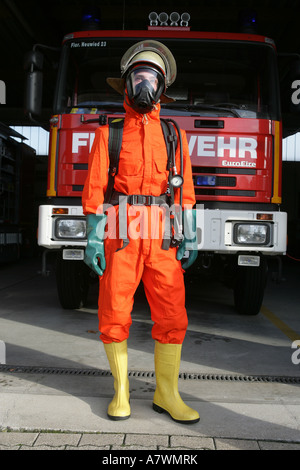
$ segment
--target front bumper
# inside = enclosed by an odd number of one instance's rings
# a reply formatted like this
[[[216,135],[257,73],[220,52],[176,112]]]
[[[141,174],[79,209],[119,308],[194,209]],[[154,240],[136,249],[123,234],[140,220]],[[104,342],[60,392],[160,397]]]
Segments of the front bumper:
[[[260,253],[266,255],[282,255],[286,253],[287,239],[287,214],[283,212],[267,212],[263,211],[204,209],[199,203],[196,207],[197,212],[196,223],[197,247],[199,251],[212,252],[222,254],[251,253]],[[39,208],[38,244],[49,249],[56,249],[72,247],[86,247],[86,237],[84,229],[85,218],[81,206],[59,206],[63,213],[54,213],[58,206],[50,205],[44,205]]]
[[[86,247],[85,221],[85,217],[81,206],[76,206],[60,205],[58,210],[58,206],[52,205],[41,205],[39,209],[38,240],[38,245],[42,246],[49,249],[58,249],[68,247]]]
[[[197,205],[197,234],[198,250],[224,254],[235,254],[241,252],[258,252],[265,255],[278,255],[286,253],[287,239],[287,214],[283,212],[268,212],[264,211],[204,209],[199,205]]]

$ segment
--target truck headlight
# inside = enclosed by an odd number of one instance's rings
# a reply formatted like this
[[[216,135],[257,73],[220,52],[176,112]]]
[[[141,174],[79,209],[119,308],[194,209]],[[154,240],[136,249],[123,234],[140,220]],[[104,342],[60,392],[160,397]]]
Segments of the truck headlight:
[[[57,218],[55,224],[55,234],[56,238],[63,239],[86,239],[86,220],[82,218],[78,218],[74,219],[65,217],[66,218]]]
[[[234,227],[234,243],[240,245],[256,245],[260,246],[264,245],[265,246],[270,244],[270,233],[271,229],[269,224],[247,223],[236,223]]]

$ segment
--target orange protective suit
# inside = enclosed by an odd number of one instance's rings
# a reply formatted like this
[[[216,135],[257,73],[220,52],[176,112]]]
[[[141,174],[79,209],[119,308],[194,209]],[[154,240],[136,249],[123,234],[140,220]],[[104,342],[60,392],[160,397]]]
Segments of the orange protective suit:
[[[176,259],[176,248],[162,249],[162,239],[163,229],[160,222],[158,230],[153,238],[153,216],[161,209],[157,206],[127,206],[129,243],[125,248],[118,251],[124,241],[115,236],[119,230],[109,232],[105,240],[105,249],[106,269],[100,278],[99,299],[99,322],[100,338],[104,343],[121,342],[128,338],[132,312],[134,293],[142,279],[146,295],[149,303],[153,322],[152,337],[160,343],[182,344],[187,327],[187,316],[185,306],[185,289],[181,262]],[[125,112],[122,146],[119,161],[119,167],[114,186],[115,190],[128,195],[132,194],[160,196],[166,192],[168,179],[167,162],[167,152],[159,118],[160,104],[156,105],[156,109],[145,115],[136,112],[124,102]],[[84,214],[101,212],[108,180],[109,157],[108,152],[108,140],[109,130],[108,125],[97,129],[90,156],[88,174],[83,191],[82,202]],[[195,199],[191,165],[186,134],[182,130],[184,168],[183,205],[188,204],[190,208],[195,204]],[[138,221],[143,225],[143,233],[137,236],[137,229],[130,235],[130,228]],[[176,153],[176,166],[180,168],[179,144]],[[179,194],[175,194],[175,202],[179,203]],[[112,213],[118,214],[118,208],[112,208]],[[141,213],[144,219],[141,223]]]

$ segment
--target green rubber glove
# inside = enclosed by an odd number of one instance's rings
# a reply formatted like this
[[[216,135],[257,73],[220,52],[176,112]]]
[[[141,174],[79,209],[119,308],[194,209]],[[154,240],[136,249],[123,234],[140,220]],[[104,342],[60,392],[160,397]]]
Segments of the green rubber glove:
[[[97,214],[89,214],[86,216],[87,238],[87,245],[85,250],[85,254],[84,261],[94,272],[100,276],[102,276],[104,271],[106,267],[105,255],[104,250],[104,234],[107,216],[104,214],[95,215]]]
[[[192,265],[195,261],[198,255],[197,241],[196,232],[196,209],[188,209],[183,211],[184,238],[177,251],[177,260],[182,260],[184,255],[185,251],[189,251],[189,257],[183,263],[181,268],[186,269]]]

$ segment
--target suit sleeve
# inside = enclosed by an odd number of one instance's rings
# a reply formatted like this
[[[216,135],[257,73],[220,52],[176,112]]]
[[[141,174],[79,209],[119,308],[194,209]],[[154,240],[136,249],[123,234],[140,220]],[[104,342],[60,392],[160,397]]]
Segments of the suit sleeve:
[[[194,206],[196,202],[195,196],[194,185],[192,175],[192,168],[187,139],[185,130],[181,130],[182,139],[183,155],[183,179],[184,179],[182,195],[183,195],[182,200],[183,208],[184,210],[184,205]],[[176,163],[178,174],[180,171],[180,146],[178,142],[176,153]],[[175,195],[175,202],[179,204],[179,189]]]
[[[88,167],[88,172],[82,195],[82,205],[84,214],[86,215],[90,213],[101,213],[102,206],[108,181],[109,158],[108,151],[108,125],[97,129],[95,133],[95,137],[89,158]]]

